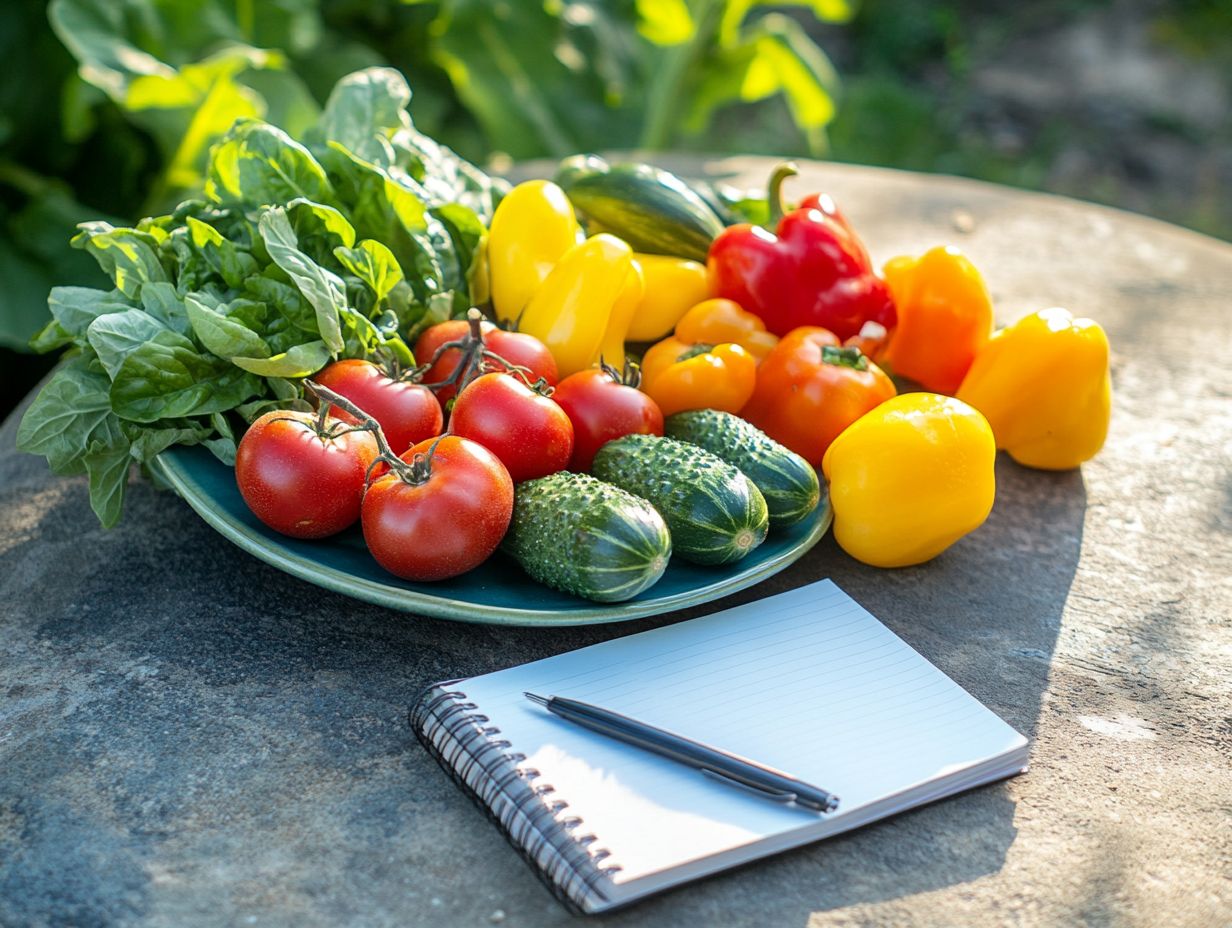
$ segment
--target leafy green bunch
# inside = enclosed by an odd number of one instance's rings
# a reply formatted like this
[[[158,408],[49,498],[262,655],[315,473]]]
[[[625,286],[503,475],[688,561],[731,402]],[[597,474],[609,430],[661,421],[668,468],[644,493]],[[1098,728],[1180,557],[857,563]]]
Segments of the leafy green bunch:
[[[57,474],[88,473],[92,507],[105,527],[119,521],[130,464],[144,463],[173,444],[204,444],[225,463],[235,462],[237,415],[249,421],[272,407],[303,405],[301,380],[337,357],[378,355],[409,366],[414,360],[406,341],[422,328],[468,309],[481,241],[503,187],[414,128],[407,111],[411,91],[398,71],[371,67],[339,81],[316,124],[298,142],[273,125],[252,118],[239,120],[209,151],[202,199],[186,200],[168,215],[147,218],[126,229],[103,222],[83,223],[72,244],[93,256],[115,285],[112,290],[57,286],[48,299],[53,318],[33,342],[41,352],[72,346],[67,360],[35,399],[18,426],[18,447],[44,456]]]

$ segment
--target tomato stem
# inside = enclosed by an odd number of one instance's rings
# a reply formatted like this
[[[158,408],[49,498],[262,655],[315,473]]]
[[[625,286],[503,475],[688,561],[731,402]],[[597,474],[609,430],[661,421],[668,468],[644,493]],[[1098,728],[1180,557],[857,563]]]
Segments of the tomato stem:
[[[366,431],[372,433],[378,446],[378,454],[369,467],[365,477],[365,483],[369,482],[373,470],[378,462],[384,461],[393,472],[409,483],[414,484],[424,482],[413,478],[412,466],[395,454],[378,422],[349,399],[314,381],[304,380],[304,387],[319,402],[321,411],[318,418],[318,435],[322,437],[333,437],[353,431]],[[331,405],[340,408],[358,420],[358,424],[340,423],[327,433],[324,427],[326,412]]]
[[[642,377],[640,367],[636,362],[626,356],[623,366],[623,370],[618,370],[612,365],[606,362],[601,355],[599,367],[614,383],[632,387],[636,389],[640,387]]]
[[[551,396],[552,389],[545,379],[541,377],[532,382],[528,376],[531,372],[529,368],[515,364],[487,348],[482,330],[483,317],[479,310],[472,307],[467,313],[468,331],[462,338],[443,343],[434,352],[431,359],[412,370],[411,378],[436,393],[447,387],[456,387],[455,394],[460,394],[470,382],[485,373],[496,371],[506,372],[521,379],[527,386],[544,396]],[[463,356],[450,374],[442,380],[423,384],[422,377],[450,350],[459,350]]]

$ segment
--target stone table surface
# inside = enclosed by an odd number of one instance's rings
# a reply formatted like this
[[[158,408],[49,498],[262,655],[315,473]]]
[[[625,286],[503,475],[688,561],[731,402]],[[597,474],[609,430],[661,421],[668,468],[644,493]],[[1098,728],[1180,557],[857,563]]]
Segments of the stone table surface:
[[[549,926],[575,923],[414,740],[404,721],[408,704],[428,681],[482,673],[831,577],[916,648],[1032,740],[1030,773],[668,893],[602,920],[609,926],[1056,925],[1210,926],[1232,922],[1229,734],[1232,392],[1232,247],[1158,222],[1080,203],[949,178],[811,163],[788,191],[831,191],[879,261],[948,241],[962,246],[985,273],[1001,323],[1058,303],[1103,322],[1113,345],[1114,416],[1107,448],[1078,472],[1042,474],[999,459],[997,503],[987,524],[930,564],[891,572],[867,568],[846,557],[829,538],[783,574],[717,604],[623,625],[547,631],[466,625],[401,614],[336,595],[284,575],[223,541],[177,498],[143,483],[132,487],[123,523],[103,532],[89,510],[84,479],[53,478],[43,460],[15,452],[16,414],[0,429],[0,926]],[[770,169],[766,158],[685,163],[754,186]]]

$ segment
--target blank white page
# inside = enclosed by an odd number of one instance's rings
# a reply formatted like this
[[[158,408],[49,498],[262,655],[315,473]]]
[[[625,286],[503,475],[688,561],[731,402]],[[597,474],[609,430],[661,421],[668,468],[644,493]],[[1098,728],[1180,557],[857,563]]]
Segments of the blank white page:
[[[910,800],[872,815],[871,804],[913,790],[925,796],[929,781],[972,774],[969,768],[1024,749],[1026,740],[884,626],[828,580],[704,617],[603,643],[456,684],[512,745],[542,777],[534,782],[556,788],[549,798],[564,800],[584,824],[576,834],[593,833],[610,855],[602,865],[619,865],[616,886],[717,855],[777,837],[782,847],[838,831],[913,804]],[[840,796],[839,810],[827,815],[777,803],[713,781],[689,768],[567,723],[524,699],[523,691],[587,701],[779,769]]]

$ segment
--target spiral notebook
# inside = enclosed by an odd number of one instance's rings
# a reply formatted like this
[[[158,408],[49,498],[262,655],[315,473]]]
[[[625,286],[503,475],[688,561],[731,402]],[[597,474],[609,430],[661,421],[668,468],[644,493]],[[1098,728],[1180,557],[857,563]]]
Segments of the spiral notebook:
[[[554,893],[576,912],[595,913],[621,906],[670,887],[854,828],[907,809],[1026,770],[1028,741],[874,618],[828,580],[700,618],[625,637],[509,669],[429,688],[412,711],[412,725],[421,742],[485,811]],[[827,815],[775,802],[708,779],[692,769],[561,720],[526,700],[524,691],[584,700],[769,765],[839,795],[838,810]]]

